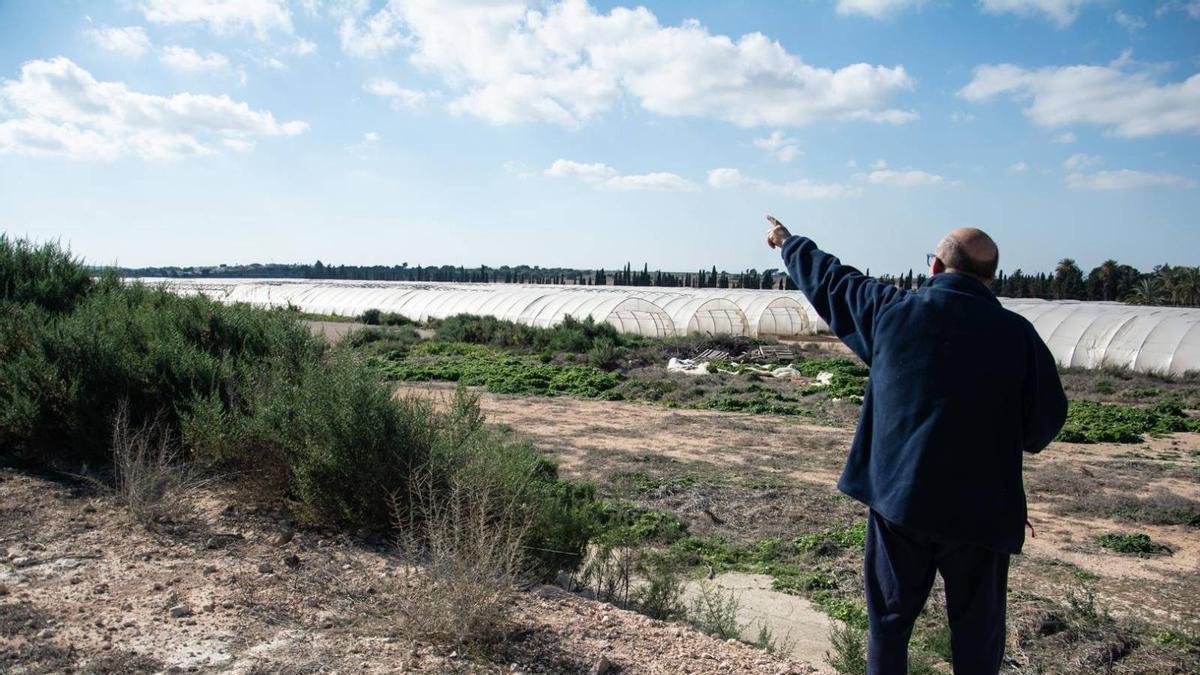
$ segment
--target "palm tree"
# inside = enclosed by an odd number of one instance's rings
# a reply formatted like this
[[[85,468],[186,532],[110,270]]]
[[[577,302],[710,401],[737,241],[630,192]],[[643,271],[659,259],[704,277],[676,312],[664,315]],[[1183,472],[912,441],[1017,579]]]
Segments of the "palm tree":
[[[1157,278],[1152,276],[1148,276],[1142,278],[1134,287],[1132,291],[1124,301],[1130,304],[1147,305],[1157,305],[1162,304],[1164,297],[1162,282]]]

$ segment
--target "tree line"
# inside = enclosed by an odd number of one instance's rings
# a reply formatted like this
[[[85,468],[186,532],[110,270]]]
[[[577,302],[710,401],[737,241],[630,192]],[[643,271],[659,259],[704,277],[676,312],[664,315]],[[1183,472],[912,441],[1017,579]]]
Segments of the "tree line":
[[[273,264],[221,265],[209,267],[154,267],[118,270],[123,276],[183,278],[264,278],[479,283],[501,283],[688,288],[796,289],[787,275],[777,268],[762,270],[750,269],[732,273],[714,267],[690,272],[651,271],[645,263],[640,271],[629,263],[615,271],[529,266],[411,266],[407,263],[390,266],[327,265],[319,261],[313,264]],[[1063,258],[1052,272],[1027,273],[1020,269],[999,272],[990,289],[1000,297],[1069,300],[1116,301],[1145,305],[1200,306],[1200,267],[1158,265],[1148,273],[1110,259],[1085,274],[1073,259]],[[905,274],[882,274],[876,278],[902,288],[918,289],[927,279],[926,274],[915,274],[911,269]]]

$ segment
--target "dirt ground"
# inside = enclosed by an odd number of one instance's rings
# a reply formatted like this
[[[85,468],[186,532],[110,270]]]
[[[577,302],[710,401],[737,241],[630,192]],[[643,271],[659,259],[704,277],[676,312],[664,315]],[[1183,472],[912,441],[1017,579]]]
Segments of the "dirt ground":
[[[723,642],[678,625],[661,622],[544,586],[518,595],[507,638],[484,653],[461,653],[414,642],[399,632],[388,588],[395,583],[399,562],[383,544],[349,540],[333,533],[294,528],[287,514],[265,504],[246,502],[239,492],[214,488],[201,493],[190,516],[150,531],[93,486],[0,469],[0,673],[294,673],[590,673],[603,658],[610,664],[607,673],[808,673],[812,670],[741,643]]]
[[[693,534],[721,533],[733,541],[750,541],[769,536],[790,537],[848,523],[862,516],[862,507],[836,492],[835,485],[853,429],[818,427],[785,417],[663,408],[652,404],[482,394],[482,403],[490,422],[506,426],[560,462],[564,475],[594,481],[603,493],[674,513],[687,522]],[[1091,505],[1131,495],[1152,495],[1157,499],[1200,500],[1200,434],[1177,434],[1136,444],[1053,444],[1040,454],[1026,458],[1026,482],[1034,533],[1023,555],[1013,560],[1012,589],[1061,600],[1086,577],[1098,600],[1115,615],[1131,617],[1168,630],[1196,633],[1200,628],[1200,535],[1195,524],[1155,524],[1099,515]],[[1117,554],[1097,546],[1096,537],[1111,532],[1142,532],[1172,548],[1171,554],[1143,558]],[[400,395],[443,396],[453,389],[451,385],[402,386]],[[1091,513],[1072,510],[1078,500],[1087,500]]]

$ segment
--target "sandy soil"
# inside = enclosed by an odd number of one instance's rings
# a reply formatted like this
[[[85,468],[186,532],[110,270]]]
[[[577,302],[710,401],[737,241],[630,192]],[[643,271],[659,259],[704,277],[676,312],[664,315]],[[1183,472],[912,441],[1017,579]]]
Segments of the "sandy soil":
[[[87,488],[0,469],[0,672],[217,672],[226,673],[405,672],[588,673],[602,657],[610,662],[609,673],[807,673],[811,670],[740,643],[729,643],[545,586],[519,595],[507,639],[484,654],[463,654],[411,641],[398,631],[388,592],[400,563],[384,546],[373,546],[321,531],[294,529],[286,514],[237,498],[232,491],[208,490],[197,499],[192,516],[151,533],[109,498]]]

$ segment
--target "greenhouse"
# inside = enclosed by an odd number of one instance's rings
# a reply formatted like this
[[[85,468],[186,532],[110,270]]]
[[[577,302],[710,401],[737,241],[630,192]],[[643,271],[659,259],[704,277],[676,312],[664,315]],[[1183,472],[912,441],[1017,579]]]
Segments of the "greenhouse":
[[[1200,370],[1200,309],[1139,306],[1102,302],[1057,301],[1003,298],[1004,306],[1028,319],[1034,326],[1060,364],[1065,367],[1094,368],[1119,368],[1151,373],[1176,374]]]
[[[445,318],[457,314],[480,314],[542,327],[554,326],[568,316],[608,323],[623,332],[659,337],[696,333],[788,338],[829,331],[810,303],[799,292],[766,290],[382,282],[322,280],[144,279],[147,283],[162,283],[181,294],[202,293],[224,302],[244,302],[265,307],[293,307],[311,313],[357,316],[370,309],[399,314],[416,321]],[[1060,364],[1066,367],[1095,368],[1110,367],[1166,374],[1200,371],[1200,309],[1133,306],[1116,303],[1001,298],[1003,305],[1030,320]]]

